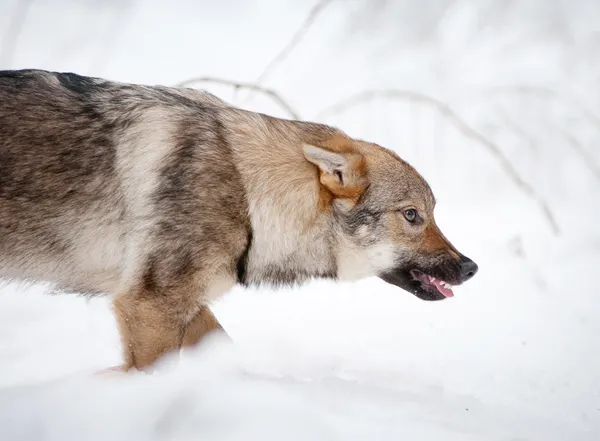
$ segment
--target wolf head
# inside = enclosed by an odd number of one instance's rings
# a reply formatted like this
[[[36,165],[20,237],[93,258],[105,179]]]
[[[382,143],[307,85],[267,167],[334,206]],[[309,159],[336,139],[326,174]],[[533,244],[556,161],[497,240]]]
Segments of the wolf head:
[[[338,279],[356,279],[374,275],[413,294],[422,300],[440,300],[453,296],[452,287],[468,280],[474,276],[478,269],[476,264],[457,250],[445,237],[436,224],[434,217],[435,199],[429,185],[415,169],[391,151],[374,144],[344,138],[315,145],[304,144],[303,149],[305,158],[317,167],[321,190],[321,205],[331,212],[338,245]]]

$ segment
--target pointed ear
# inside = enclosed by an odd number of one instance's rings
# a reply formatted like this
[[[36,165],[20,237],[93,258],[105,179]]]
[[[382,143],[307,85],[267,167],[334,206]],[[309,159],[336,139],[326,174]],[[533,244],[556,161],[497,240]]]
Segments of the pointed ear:
[[[320,180],[321,184],[331,192],[335,197],[358,199],[364,192],[368,186],[368,182],[364,157],[361,154],[352,152],[336,152],[323,148],[312,145],[304,144],[303,149],[304,155],[307,160],[319,168]]]

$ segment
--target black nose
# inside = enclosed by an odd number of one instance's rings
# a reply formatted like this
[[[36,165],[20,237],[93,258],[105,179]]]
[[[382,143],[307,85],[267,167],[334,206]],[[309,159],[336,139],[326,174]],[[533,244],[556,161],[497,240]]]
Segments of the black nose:
[[[470,259],[465,256],[462,256],[459,262],[460,269],[461,273],[461,278],[463,282],[464,282],[470,279],[477,273],[478,269],[478,265]]]

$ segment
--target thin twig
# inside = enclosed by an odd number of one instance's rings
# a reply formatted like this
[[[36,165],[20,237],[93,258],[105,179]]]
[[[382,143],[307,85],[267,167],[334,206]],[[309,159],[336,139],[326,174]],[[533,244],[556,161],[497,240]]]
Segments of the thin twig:
[[[517,95],[528,95],[540,98],[555,100],[572,106],[578,110],[588,122],[595,126],[600,131],[600,117],[587,108],[577,100],[565,97],[555,90],[550,88],[533,86],[525,86],[509,86],[489,88],[489,91],[493,93],[499,92],[510,93]],[[600,174],[600,166],[597,162],[575,138],[564,129],[559,129],[573,148],[584,160],[587,166],[594,175],[598,178]]]
[[[320,0],[312,7],[307,16],[288,42],[266,66],[256,79],[254,84],[260,86],[276,67],[284,61],[302,40],[313,24],[319,15],[333,0]]]
[[[34,0],[20,0],[17,4],[13,17],[9,24],[4,36],[2,45],[0,49],[0,68],[11,69],[14,53],[30,7]]]
[[[429,105],[446,118],[465,136],[472,139],[485,148],[494,156],[504,171],[521,191],[537,202],[549,223],[554,234],[558,235],[560,230],[556,220],[548,204],[520,175],[499,147],[493,142],[473,128],[460,117],[446,104],[436,99],[420,93],[393,89],[385,90],[367,90],[343,100],[327,108],[318,113],[316,119],[321,120],[343,112],[359,104],[376,99],[399,100],[423,103]]]
[[[538,152],[539,150],[538,146],[535,140],[521,127],[518,124],[511,120],[505,112],[500,111],[501,116],[500,117],[506,125],[510,131],[514,133],[517,137],[521,138],[530,149],[535,152]]]
[[[213,77],[199,77],[186,80],[177,84],[177,87],[188,87],[194,84],[201,83],[210,83],[224,85],[233,87],[236,89],[245,89],[259,92],[269,97],[284,110],[288,113],[290,117],[297,120],[301,119],[299,113],[293,109],[281,95],[272,89],[260,86],[253,83],[246,83]]]
[[[583,160],[583,162],[593,175],[600,181],[600,167],[596,163],[593,158],[590,154],[577,139],[576,137],[566,130],[562,128],[558,128],[561,133],[568,142],[575,152],[578,153]]]
[[[508,86],[492,87],[488,88],[488,91],[493,94],[502,93],[508,93],[516,95],[529,95],[539,98],[552,99],[571,105],[580,111],[588,121],[595,125],[597,129],[600,129],[600,117],[587,108],[578,101],[573,98],[566,97],[553,89],[545,87],[522,85],[515,86]]]

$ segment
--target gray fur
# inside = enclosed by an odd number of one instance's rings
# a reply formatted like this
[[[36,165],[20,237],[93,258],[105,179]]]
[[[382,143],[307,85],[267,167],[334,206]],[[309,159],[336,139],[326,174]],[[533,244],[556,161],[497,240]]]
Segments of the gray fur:
[[[233,227],[248,232],[247,211],[240,179],[232,160],[217,110],[226,104],[209,94],[188,90],[126,85],[76,75],[31,71],[0,71],[0,265],[4,276],[50,281],[71,289],[95,291],[115,287],[121,274],[126,247],[133,235],[145,228],[152,237],[152,250],[145,250],[146,267],[142,276],[147,283],[157,283],[196,269],[202,255],[211,252],[210,248],[230,246],[223,231]],[[168,137],[169,150],[159,164],[148,164],[148,168],[158,168],[161,184],[142,202],[153,207],[148,213],[139,213],[124,187],[137,184],[123,181],[126,173],[118,163],[118,150],[131,141],[136,150],[136,139],[130,140],[142,124],[144,130]],[[90,269],[73,250],[77,239],[93,235],[98,242],[94,248],[96,252],[117,252],[107,257],[105,267]],[[165,119],[151,122],[143,117],[152,110]],[[118,236],[118,245],[106,243]],[[214,185],[226,181],[227,185]]]
[[[206,305],[236,284],[296,284],[314,277],[352,279],[376,275],[428,301],[445,297],[426,281],[427,274],[456,285],[471,277],[478,267],[462,255],[442,236],[433,219],[434,196],[424,179],[394,153],[375,144],[354,140],[335,128],[313,123],[283,120],[235,108],[207,93],[191,90],[117,83],[68,73],[27,70],[0,72],[0,277],[17,280],[50,282],[64,291],[115,293],[115,310],[123,339],[126,367],[145,368],[166,352],[197,342],[208,331],[221,329]],[[408,222],[403,213],[408,206],[420,213],[415,221]]]

